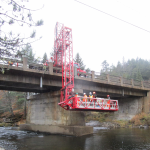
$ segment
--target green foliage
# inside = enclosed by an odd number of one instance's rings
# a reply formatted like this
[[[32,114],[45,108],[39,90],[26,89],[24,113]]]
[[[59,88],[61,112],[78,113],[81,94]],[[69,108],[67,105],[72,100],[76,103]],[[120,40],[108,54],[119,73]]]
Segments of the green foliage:
[[[102,68],[101,72],[103,72],[107,73],[109,70],[109,65],[105,59],[102,63]]]
[[[85,69],[86,72],[89,73],[91,72],[90,68]]]
[[[42,62],[45,63],[47,61],[45,60],[49,60],[48,59],[46,52],[45,52],[43,56],[43,58]]]
[[[34,61],[35,59],[35,53],[34,55],[33,50],[30,44],[29,43],[26,45],[25,46],[22,50],[23,51],[19,52],[19,54],[27,56],[28,60],[29,63]]]
[[[82,59],[79,54],[78,52],[75,57],[74,62],[79,64],[80,67],[83,71],[85,68],[85,66]]]
[[[17,92],[16,94],[17,102],[16,102],[19,108],[26,100],[26,93],[22,92]]]
[[[117,66],[112,65],[112,66],[109,67],[109,64],[105,60],[102,64],[101,74],[102,73],[107,73],[111,75],[120,76],[124,77],[125,78],[131,79],[132,77],[132,79],[141,81],[144,80],[149,80],[150,78],[150,61],[149,61],[139,58],[135,59],[128,60],[126,63],[123,59],[123,63],[118,62]]]
[[[24,105],[24,103],[26,100],[26,94],[25,92],[21,92],[7,91],[0,91],[0,113],[9,112],[13,115],[14,115],[13,111],[17,109],[22,109]]]

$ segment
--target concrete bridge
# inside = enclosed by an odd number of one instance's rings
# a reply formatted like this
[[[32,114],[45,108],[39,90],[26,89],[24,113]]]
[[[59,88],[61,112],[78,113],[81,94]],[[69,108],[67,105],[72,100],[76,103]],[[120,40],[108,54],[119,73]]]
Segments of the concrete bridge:
[[[21,60],[22,65],[18,66],[13,66],[0,64],[0,67],[5,69],[5,73],[4,74],[0,73],[0,89],[3,90],[9,90],[27,92],[43,93],[52,91],[56,91],[60,90],[62,85],[62,81],[61,68],[59,68],[53,67],[53,63],[49,63],[49,66],[44,70],[42,64],[32,64],[28,65],[27,60],[28,59],[24,57],[22,62]],[[146,96],[148,91],[150,90],[150,82],[146,81],[136,81],[132,79],[131,80],[116,76],[112,76],[107,74],[103,75],[96,75],[94,71],[91,72],[93,73],[80,73],[80,76],[77,76],[78,73],[75,67],[75,91],[76,91],[81,94],[84,92],[96,91],[98,96],[102,97],[104,96],[105,98],[106,94],[108,94],[115,98],[117,97],[121,97]],[[40,86],[40,82],[41,80],[41,84]]]
[[[22,61],[19,62],[19,66],[13,66],[8,65],[0,64],[0,67],[3,67],[5,69],[5,73],[0,75],[0,90],[9,90],[16,91],[29,92],[42,93],[37,95],[29,97],[29,102],[27,118],[27,124],[22,126],[23,129],[33,130],[37,130],[45,132],[57,133],[73,135],[82,135],[92,133],[92,127],[85,127],[84,112],[80,111],[77,112],[73,111],[66,111],[59,107],[58,104],[60,97],[60,91],[62,83],[62,77],[61,73],[61,68],[53,67],[53,63],[49,63],[49,65],[43,70],[43,64],[28,64],[27,58],[25,56]],[[99,98],[100,97],[105,97],[108,93],[112,99],[119,99],[119,111],[114,113],[114,117],[117,119],[130,119],[136,114],[143,111],[148,112],[149,110],[149,97],[150,83],[146,81],[140,81],[142,82],[127,79],[120,77],[108,75],[96,75],[94,71],[91,73],[79,73],[75,67],[75,92],[81,94],[84,92],[96,91]],[[77,76],[78,73],[81,76]]]

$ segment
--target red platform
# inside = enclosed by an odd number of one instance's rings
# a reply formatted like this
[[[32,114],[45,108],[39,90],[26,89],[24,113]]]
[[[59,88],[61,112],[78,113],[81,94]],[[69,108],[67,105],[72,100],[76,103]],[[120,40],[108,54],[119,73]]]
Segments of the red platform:
[[[101,98],[90,98],[86,97],[88,98],[80,97],[73,97],[65,101],[59,103],[60,106],[67,110],[92,110],[96,111],[96,110],[100,111],[98,110],[105,111],[118,111],[118,100],[114,100]]]

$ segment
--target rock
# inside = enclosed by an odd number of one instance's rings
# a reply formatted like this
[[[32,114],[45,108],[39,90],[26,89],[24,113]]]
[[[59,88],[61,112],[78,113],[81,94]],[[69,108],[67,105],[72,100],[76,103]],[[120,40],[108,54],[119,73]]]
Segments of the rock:
[[[140,125],[139,128],[147,129],[149,127],[147,125],[143,126],[144,125]]]

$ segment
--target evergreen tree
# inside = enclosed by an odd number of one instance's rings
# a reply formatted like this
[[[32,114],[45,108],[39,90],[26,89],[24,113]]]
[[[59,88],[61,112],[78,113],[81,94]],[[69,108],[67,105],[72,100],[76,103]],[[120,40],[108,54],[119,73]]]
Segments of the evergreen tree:
[[[88,68],[84,70],[88,73],[89,73],[92,71]]]
[[[74,62],[79,64],[80,67],[83,71],[85,68],[85,66],[82,59],[79,54],[78,52],[75,57]]]
[[[20,110],[21,109],[25,111],[26,107],[25,103],[26,101],[26,93],[24,92],[7,91],[6,91],[0,91],[0,113],[8,112],[8,111],[10,112],[12,116],[14,116],[14,112],[12,111],[16,110]]]
[[[125,78],[131,79],[132,77],[132,79],[141,81],[142,80],[149,80],[150,78],[150,62],[146,60],[137,58],[138,59],[134,59],[128,60],[126,63],[123,59],[123,63],[118,62],[117,66],[110,66],[109,68],[109,63],[108,65],[107,61],[103,61],[102,65],[103,67],[101,71],[101,73],[109,73],[111,75],[121,76]]]
[[[102,63],[102,68],[101,72],[103,72],[108,73],[109,69],[109,65],[105,59]]]
[[[26,46],[22,49],[21,54],[27,56],[29,64],[30,63],[32,63],[35,59],[35,53],[34,55],[33,50],[30,44],[28,43],[29,44],[25,45]]]
[[[48,59],[46,52],[45,52],[43,56],[43,58],[42,62],[45,63],[47,61],[45,60],[49,60]]]

